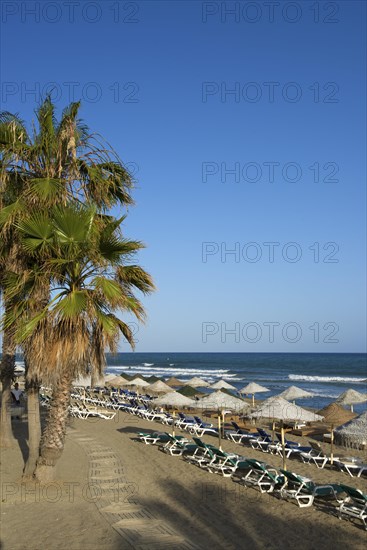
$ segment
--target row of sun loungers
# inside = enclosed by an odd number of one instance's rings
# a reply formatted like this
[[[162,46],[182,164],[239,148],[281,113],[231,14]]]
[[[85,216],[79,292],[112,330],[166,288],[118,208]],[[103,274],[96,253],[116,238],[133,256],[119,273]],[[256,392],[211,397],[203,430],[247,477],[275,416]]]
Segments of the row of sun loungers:
[[[311,479],[283,469],[277,470],[264,462],[256,460],[232,453],[226,453],[212,445],[206,444],[199,438],[195,437],[190,441],[184,437],[174,436],[165,432],[155,432],[153,433],[139,433],[138,438],[146,444],[158,444],[160,450],[173,456],[181,456],[185,461],[211,473],[221,474],[225,477],[230,477],[236,482],[246,486],[256,488],[262,493],[273,494],[277,497],[293,501],[300,507],[311,507],[317,499],[323,499],[336,504],[333,508],[340,519],[344,517],[360,520],[367,531],[367,495],[356,489],[343,484],[335,483],[323,485],[314,483]]]
[[[81,419],[87,419],[91,417],[97,417],[105,419],[113,419],[118,411],[131,413],[149,421],[158,421],[166,425],[174,424],[179,428],[187,431],[192,435],[200,437],[207,434],[218,436],[218,430],[210,423],[206,423],[196,416],[190,416],[180,413],[175,417],[168,413],[156,410],[151,406],[155,403],[149,395],[139,395],[128,390],[116,390],[110,395],[109,390],[104,393],[95,393],[91,391],[74,388],[70,408],[70,414]],[[273,441],[272,435],[260,428],[254,433],[240,428],[236,423],[232,422],[234,430],[224,430],[224,437],[238,444],[249,445],[254,449],[268,453],[282,455],[283,451],[280,434],[276,434],[277,440]],[[331,465],[331,458],[326,455],[318,442],[310,440],[308,447],[303,447],[298,443],[285,439],[284,451],[286,458],[297,458],[308,464],[313,464],[320,468]],[[333,466],[352,477],[359,477],[367,472],[367,465],[359,460],[352,457],[346,459],[339,457],[333,457]],[[50,398],[47,392],[41,395],[41,405],[48,407]]]
[[[352,477],[356,476],[360,478],[362,474],[367,473],[367,465],[357,459],[350,457],[344,459],[340,457],[333,457],[333,459],[325,454],[321,446],[318,442],[310,440],[308,447],[302,446],[296,442],[285,439],[284,444],[284,450],[286,458],[297,458],[308,464],[313,464],[322,469],[327,465],[333,465],[341,471],[345,472]],[[226,433],[227,438],[236,443],[245,445],[249,445],[254,449],[273,454],[282,455],[283,451],[280,434],[276,432],[277,441],[273,441],[271,434],[260,428],[257,429],[257,434],[251,433],[240,429],[237,424],[233,422],[235,430]]]
[[[336,511],[339,518],[346,517],[360,520],[367,530],[367,496],[359,490],[343,484],[336,483],[325,485],[316,484],[311,479],[283,469],[277,470],[264,462],[233,453],[226,453],[213,445],[206,444],[200,438],[205,434],[218,436],[218,430],[210,423],[204,422],[201,418],[180,413],[175,417],[152,407],[152,399],[148,396],[137,396],[134,392],[124,391],[116,391],[114,395],[100,394],[82,390],[74,390],[70,407],[70,414],[84,419],[93,416],[108,419],[114,418],[118,411],[130,413],[150,421],[158,421],[165,425],[174,425],[192,435],[192,441],[182,436],[174,436],[165,432],[138,433],[139,439],[146,444],[158,445],[160,450],[173,456],[181,456],[189,463],[193,464],[209,472],[232,478],[236,482],[246,486],[258,488],[262,493],[270,493],[280,498],[295,501],[299,507],[308,507],[313,505],[315,499],[325,498],[333,500],[337,505]],[[281,455],[284,449],[278,433],[276,442],[265,430],[258,428],[256,433],[240,429],[234,421],[232,430],[224,430],[224,437],[236,443],[249,446],[264,453]],[[304,447],[293,441],[285,440],[285,452],[287,457],[301,459],[304,463],[313,464],[320,468],[330,465],[330,459],[317,442],[310,441],[310,446]],[[334,465],[351,476],[360,476],[367,471],[367,466],[352,459],[345,461],[338,457],[333,460]]]

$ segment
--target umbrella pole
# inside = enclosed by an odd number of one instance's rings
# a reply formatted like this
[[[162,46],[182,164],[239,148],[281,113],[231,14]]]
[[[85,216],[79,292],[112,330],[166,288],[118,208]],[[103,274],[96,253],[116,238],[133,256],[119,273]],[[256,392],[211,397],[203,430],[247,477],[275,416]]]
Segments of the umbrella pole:
[[[255,394],[252,394],[252,405],[254,408],[255,402]]]
[[[272,425],[272,442],[274,445],[275,439],[275,421],[273,418]]]
[[[219,449],[222,450],[221,447],[221,413],[219,413],[218,416],[218,437],[219,445]]]
[[[330,461],[331,467],[333,464],[333,458],[334,444],[334,434],[333,429],[334,431],[334,426],[332,423],[331,427],[331,431],[330,446],[331,444],[330,451]]]
[[[175,437],[175,409],[173,409],[172,418],[173,416],[172,429],[172,436]]]
[[[281,437],[282,453],[283,465],[283,469],[286,470],[286,464],[285,445],[285,440],[284,431],[283,420],[281,420]]]
[[[351,412],[355,412],[353,410],[353,404],[351,404]]]

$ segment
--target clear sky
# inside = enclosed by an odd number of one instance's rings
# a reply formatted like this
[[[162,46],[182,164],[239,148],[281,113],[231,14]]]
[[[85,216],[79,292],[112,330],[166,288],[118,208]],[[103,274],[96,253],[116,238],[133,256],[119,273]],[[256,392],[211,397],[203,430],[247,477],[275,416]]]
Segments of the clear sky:
[[[2,42],[1,51],[2,109],[18,113],[27,121],[32,120],[35,105],[50,88],[60,111],[69,101],[82,99],[82,117],[93,130],[100,132],[135,171],[139,186],[135,192],[136,205],[126,221],[126,234],[148,244],[138,259],[154,278],[159,291],[144,301],[148,315],[147,325],[136,330],[137,351],[274,351],[365,352],[366,316],[365,277],[366,273],[365,238],[366,135],[365,130],[366,2],[299,2],[101,1],[1,2]]]

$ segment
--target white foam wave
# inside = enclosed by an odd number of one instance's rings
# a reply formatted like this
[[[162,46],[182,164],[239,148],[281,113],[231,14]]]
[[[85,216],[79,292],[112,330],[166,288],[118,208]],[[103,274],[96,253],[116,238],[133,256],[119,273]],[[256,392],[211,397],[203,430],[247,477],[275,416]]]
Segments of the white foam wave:
[[[355,383],[366,382],[367,380],[366,378],[352,377],[328,376],[313,376],[303,375],[289,374],[288,377],[291,380],[295,381],[320,382],[344,382]]]
[[[145,376],[149,376],[153,375],[161,377],[162,376],[174,376],[186,380],[192,377],[200,377],[206,379],[212,378],[215,379],[221,378],[231,380],[241,380],[235,373],[231,373],[226,369],[204,369],[194,368],[192,369],[183,367],[171,366],[164,367],[166,366],[157,367],[159,366],[125,365],[119,365],[109,366],[108,364],[107,372],[125,371],[132,375],[139,373]]]
[[[143,363],[143,366],[146,367],[150,367],[154,365],[154,363]]]

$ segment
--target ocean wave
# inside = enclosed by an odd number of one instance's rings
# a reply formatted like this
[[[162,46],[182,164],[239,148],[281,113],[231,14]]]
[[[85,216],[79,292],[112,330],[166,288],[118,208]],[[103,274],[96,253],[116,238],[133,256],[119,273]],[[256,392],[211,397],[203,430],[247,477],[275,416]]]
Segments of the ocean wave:
[[[146,367],[150,367],[154,365],[154,363],[143,363],[143,366]]]
[[[356,383],[367,382],[366,378],[349,377],[331,376],[315,376],[303,375],[289,374],[288,377],[289,380],[297,381],[318,382],[339,382],[344,383],[342,382]]]
[[[114,365],[112,366],[108,365],[106,371],[108,372],[125,371],[132,375],[140,373],[145,376],[150,376],[154,375],[159,377],[163,376],[167,377],[174,376],[186,380],[192,377],[200,377],[206,379],[216,379],[221,378],[230,380],[243,380],[235,373],[231,373],[226,369],[206,369],[171,366],[156,366],[128,365]]]

